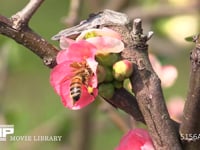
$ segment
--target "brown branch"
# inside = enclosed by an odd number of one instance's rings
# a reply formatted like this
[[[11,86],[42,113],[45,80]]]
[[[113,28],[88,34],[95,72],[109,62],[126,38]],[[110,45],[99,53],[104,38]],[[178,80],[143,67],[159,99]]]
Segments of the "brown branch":
[[[6,18],[5,17],[0,15],[0,33],[10,38],[11,38],[20,44],[21,44],[32,51],[33,52],[41,58],[42,58],[44,62],[47,66],[52,67],[56,65],[55,57],[56,57],[58,50],[52,45],[47,41],[40,36],[34,32],[27,26],[23,26],[23,28],[20,27],[22,26],[18,26],[18,28],[13,28],[13,24],[11,20]],[[15,27],[17,27],[16,25]]]
[[[107,99],[106,101],[113,105],[115,107],[124,111],[129,114],[137,121],[139,121],[145,123],[143,116],[140,110],[135,97],[123,88],[116,90],[114,95],[111,99]]]
[[[113,106],[118,109],[120,109],[122,110],[133,117],[135,121],[138,121],[143,123],[146,124],[146,123],[137,102],[136,97],[131,94],[126,90],[123,88],[119,89],[117,89],[114,94],[114,96],[110,99],[103,99],[105,100]],[[179,129],[180,124],[172,119],[171,120],[175,128],[177,132]]]
[[[153,70],[150,62],[148,58],[148,46],[146,43],[151,34],[149,36],[143,35],[142,31],[141,20],[139,19],[135,19],[134,22],[132,34],[130,34],[130,31],[121,27],[117,29],[124,37],[124,41],[127,46],[122,53],[122,57],[129,60],[133,62],[134,66],[134,72],[131,78],[132,85],[134,94],[135,92],[137,102],[142,113],[149,130],[152,137],[155,148],[161,150],[171,149],[175,149],[180,150],[181,148],[178,132],[177,133],[176,128],[170,118],[166,106],[161,87],[160,80]]]
[[[24,25],[26,26],[31,18],[32,16],[40,6],[44,0],[30,0],[28,4],[20,11],[11,17],[11,21],[13,22],[12,26],[13,28],[18,30],[19,29],[23,27]]]
[[[43,61],[47,66],[52,67],[56,65],[55,57],[56,57],[58,50],[52,45],[40,36],[34,32],[28,27],[28,23],[30,19],[42,3],[45,0],[30,0],[30,2],[20,11],[14,15],[9,19],[5,17],[0,15],[0,33],[10,38],[11,38],[20,44],[24,46],[29,49],[41,58],[43,59]]]
[[[180,130],[180,135],[181,133],[182,140],[184,140],[184,146],[185,150],[195,149],[199,149],[200,145],[199,138],[195,140],[195,137],[192,137],[196,134],[198,137],[200,134],[200,120],[197,118],[199,118],[200,110],[200,35],[198,35],[194,40],[196,43],[196,45],[194,49],[192,50],[190,58],[191,59],[191,63],[190,78],[189,89],[186,102],[185,101],[184,113],[182,122]],[[190,137],[187,135],[191,134],[192,136]]]

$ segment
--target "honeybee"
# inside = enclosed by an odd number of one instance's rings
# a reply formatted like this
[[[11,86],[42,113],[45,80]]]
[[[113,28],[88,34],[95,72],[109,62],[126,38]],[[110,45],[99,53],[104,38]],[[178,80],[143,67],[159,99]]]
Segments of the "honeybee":
[[[93,75],[94,74],[89,66],[86,61],[82,61],[84,62],[74,62],[69,66],[73,68],[73,75],[71,79],[70,88],[70,96],[73,100],[74,103],[78,101],[80,99],[81,95],[81,86],[84,85],[88,88],[89,86],[88,84],[89,80]],[[90,94],[92,94],[91,92]]]

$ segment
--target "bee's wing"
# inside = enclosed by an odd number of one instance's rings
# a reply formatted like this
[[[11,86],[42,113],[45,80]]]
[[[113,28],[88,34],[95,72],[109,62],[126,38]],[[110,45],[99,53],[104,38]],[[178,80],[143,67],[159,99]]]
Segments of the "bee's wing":
[[[77,37],[77,35],[78,35],[82,32],[82,28],[84,28],[79,25],[66,29],[62,30],[57,34],[55,35],[50,39],[55,40],[60,40],[61,36],[69,37],[73,35],[73,36]]]
[[[127,15],[122,13],[116,12],[111,10],[105,9],[104,11],[98,12],[99,13],[89,15],[89,18],[86,20],[84,20],[79,24],[73,27],[66,29],[62,30],[57,34],[55,35],[50,39],[55,40],[59,40],[61,36],[69,37],[70,36],[79,34],[83,31],[88,29],[97,28],[100,26],[105,25],[111,25],[115,24],[120,25],[125,25],[129,23],[130,21]]]

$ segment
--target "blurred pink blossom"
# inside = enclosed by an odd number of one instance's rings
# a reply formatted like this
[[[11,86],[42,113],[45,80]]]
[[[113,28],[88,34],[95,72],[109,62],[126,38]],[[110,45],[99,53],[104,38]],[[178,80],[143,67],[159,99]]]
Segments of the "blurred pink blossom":
[[[126,135],[124,135],[120,141],[119,145],[118,146],[115,150],[154,150],[154,148],[151,138],[148,133],[145,129],[137,128],[135,129],[133,129],[129,131]]]
[[[164,65],[162,66],[158,59],[152,54],[149,54],[149,58],[151,63],[154,70],[157,74],[161,80],[161,83],[163,87],[169,87],[173,85],[176,80],[178,75],[178,71],[177,71],[176,67],[175,67],[172,65]]]
[[[71,44],[70,44],[68,48],[60,51],[57,56],[56,61],[57,59],[57,66],[54,67],[51,72],[50,77],[50,82],[53,87],[59,96],[61,96],[62,102],[64,106],[69,108],[70,109],[79,109],[84,107],[90,103],[93,102],[98,93],[97,86],[97,74],[96,76],[97,63],[95,60],[95,55],[97,50],[95,46],[86,41],[79,41]],[[72,66],[76,66],[77,65],[86,65],[91,69],[93,73],[91,74],[89,78],[88,85],[82,84],[81,87],[81,92],[80,99],[76,101],[73,100],[70,94],[70,89],[71,79],[75,76],[77,69],[79,69],[83,67],[77,68]],[[88,87],[92,88],[93,94],[90,93]]]
[[[185,102],[183,98],[179,97],[174,97],[172,98],[167,101],[167,107],[171,118],[179,122],[181,122],[181,119],[183,114],[184,104]]]

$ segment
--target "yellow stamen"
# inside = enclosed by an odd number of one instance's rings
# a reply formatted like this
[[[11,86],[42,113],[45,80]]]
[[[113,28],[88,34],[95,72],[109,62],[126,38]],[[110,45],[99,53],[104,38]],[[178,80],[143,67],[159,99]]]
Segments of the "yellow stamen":
[[[86,33],[84,37],[84,39],[93,38],[91,37],[96,37],[97,35],[94,31],[92,32],[93,31]]]

